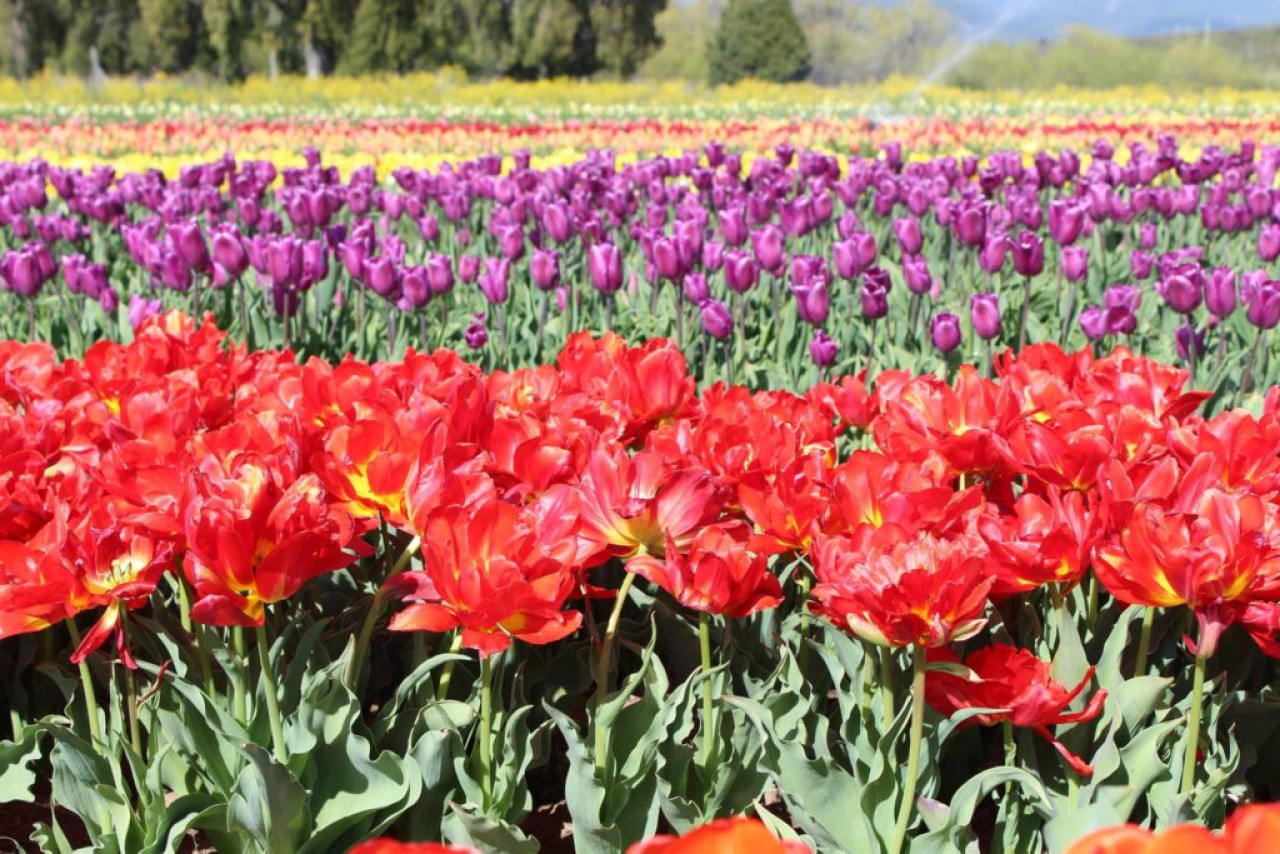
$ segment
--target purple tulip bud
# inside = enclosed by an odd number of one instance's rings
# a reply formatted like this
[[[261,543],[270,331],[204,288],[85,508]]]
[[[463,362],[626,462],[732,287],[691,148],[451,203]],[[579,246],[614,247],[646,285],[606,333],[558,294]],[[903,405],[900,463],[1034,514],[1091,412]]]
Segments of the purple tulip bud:
[[[685,298],[695,305],[700,305],[711,297],[705,273],[693,272],[684,276],[682,283],[682,288]]]
[[[903,253],[907,255],[918,255],[922,247],[923,237],[919,222],[913,218],[894,219],[892,226]]]
[[[953,221],[955,233],[962,244],[971,247],[977,247],[983,245],[986,235],[987,224],[985,213],[979,205],[968,205],[962,209]]]
[[[391,299],[398,295],[399,283],[399,273],[393,260],[385,256],[378,256],[367,261],[365,265],[365,284],[376,293],[384,298]]]
[[[971,295],[971,321],[975,334],[985,340],[990,340],[1000,336],[1002,323],[998,295],[994,293],[984,293]]]
[[[1155,223],[1143,223],[1139,229],[1139,239],[1138,243],[1140,248],[1146,250],[1154,249],[1158,241],[1158,232]]]
[[[506,260],[511,261],[517,260],[523,256],[525,236],[523,230],[518,226],[511,226],[501,230],[498,236],[499,250]]]
[[[757,284],[759,271],[753,258],[749,253],[738,251],[731,251],[726,253],[725,264],[724,268],[726,283],[729,288],[738,293],[745,293]]]
[[[1198,276],[1194,278],[1186,275],[1176,274],[1160,280],[1156,284],[1156,290],[1176,312],[1183,314],[1191,314],[1201,303],[1203,295]]]
[[[120,303],[120,298],[118,292],[112,287],[108,285],[103,288],[98,297],[99,304],[105,313],[109,314],[113,314],[118,310]]]
[[[1009,243],[1002,234],[992,234],[987,237],[979,253],[979,266],[985,272],[992,274],[1000,272],[1004,266],[1008,255]]]
[[[811,340],[809,350],[811,358],[816,365],[823,368],[830,366],[835,361],[838,351],[838,343],[822,330],[818,329]]]
[[[933,285],[932,277],[926,260],[920,256],[908,256],[903,259],[903,270],[905,282],[908,288],[913,294],[922,295],[929,293]]]
[[[1015,271],[1020,275],[1026,278],[1031,278],[1040,274],[1044,269],[1045,257],[1043,240],[1033,232],[1023,231],[1016,238],[1011,240],[1010,247]]]
[[[745,210],[740,206],[723,210],[720,215],[720,227],[726,243],[735,247],[739,247],[746,243],[750,236]]]
[[[727,306],[718,300],[708,299],[701,303],[700,309],[702,328],[714,338],[722,340],[728,338],[733,332],[733,321]]]
[[[1190,325],[1179,326],[1176,334],[1175,349],[1179,358],[1185,362],[1200,358],[1203,354],[1206,331],[1197,331]]]
[[[510,261],[505,258],[500,259],[486,258],[484,262],[484,271],[480,276],[478,284],[480,290],[487,300],[494,305],[506,302],[509,297],[509,283]]]
[[[1267,279],[1246,291],[1242,289],[1242,297],[1246,307],[1246,316],[1251,324],[1263,330],[1273,329],[1280,321],[1280,282]]]
[[[875,236],[871,232],[863,231],[854,235],[851,239],[855,249],[857,263],[860,269],[865,269],[873,265],[876,261],[878,248]]]
[[[128,319],[135,332],[147,318],[159,314],[163,308],[162,302],[157,299],[147,299],[135,293],[130,296],[128,312]]]
[[[761,267],[775,275],[781,274],[785,261],[783,233],[775,226],[767,225],[751,233],[751,238],[756,259]]]
[[[618,248],[610,243],[597,243],[588,249],[588,266],[593,285],[599,291],[604,294],[615,294],[623,285],[623,271],[621,254]]]
[[[950,313],[939,313],[932,318],[930,326],[933,343],[943,354],[948,354],[955,350],[961,342],[962,336],[959,317]]]
[[[701,255],[702,264],[706,271],[712,273],[719,271],[723,267],[725,254],[725,245],[718,241],[708,241],[703,244]]]
[[[479,274],[480,266],[480,259],[473,255],[463,255],[458,258],[457,269],[457,273],[458,277],[463,283],[468,284],[475,282]]]
[[[225,271],[232,278],[237,278],[244,273],[248,266],[248,257],[243,243],[238,233],[233,226],[220,226],[212,234],[212,254],[214,262]]]
[[[175,251],[186,266],[192,270],[202,272],[207,270],[210,260],[209,253],[200,224],[195,221],[187,221],[173,224],[169,230]]]
[[[1263,226],[1260,231],[1258,241],[1258,253],[1261,260],[1267,263],[1274,262],[1280,255],[1280,224],[1271,223]]]
[[[1237,284],[1235,271],[1226,267],[1217,267],[1207,278],[1205,282],[1205,303],[1211,314],[1220,319],[1224,319],[1230,316],[1235,310],[1237,305],[1236,290]]]
[[[1088,271],[1089,251],[1087,247],[1081,246],[1064,246],[1060,251],[1059,265],[1065,279],[1070,282],[1077,283],[1084,280],[1087,276]]]
[[[876,284],[867,281],[862,287],[860,291],[861,304],[864,317],[871,320],[876,320],[885,316],[888,312],[888,291]]]
[[[561,245],[568,241],[572,235],[572,230],[569,209],[562,201],[546,205],[542,212],[542,224],[554,242]]]
[[[445,294],[452,290],[454,285],[454,277],[452,268],[448,257],[438,253],[432,253],[428,258],[426,263],[427,281],[432,294],[436,296]]]
[[[1061,246],[1068,246],[1075,243],[1083,230],[1084,220],[1084,209],[1077,201],[1066,199],[1059,199],[1049,202],[1049,229],[1052,239]]]
[[[832,245],[832,263],[837,274],[844,280],[850,280],[858,276],[862,270],[854,243],[850,240],[837,240]]]
[[[1108,326],[1106,312],[1099,306],[1093,305],[1084,309],[1079,315],[1079,323],[1086,336],[1092,341],[1102,340],[1108,333]]]
[[[482,320],[476,318],[467,328],[464,333],[464,338],[468,347],[473,350],[478,350],[483,348],[488,340],[487,330]]]
[[[556,287],[559,283],[560,272],[559,267],[559,254],[556,250],[535,249],[530,258],[529,265],[530,275],[536,287],[544,291],[549,291]]]
[[[425,267],[413,267],[404,269],[401,279],[401,308],[410,310],[424,307],[428,304],[432,296]]]
[[[1153,258],[1147,252],[1140,250],[1133,250],[1130,255],[1130,265],[1131,271],[1134,277],[1139,280],[1145,280],[1150,277],[1155,263]]]
[[[677,242],[673,239],[665,237],[660,237],[653,241],[652,250],[652,261],[659,276],[668,281],[677,281],[683,274],[683,263]]]

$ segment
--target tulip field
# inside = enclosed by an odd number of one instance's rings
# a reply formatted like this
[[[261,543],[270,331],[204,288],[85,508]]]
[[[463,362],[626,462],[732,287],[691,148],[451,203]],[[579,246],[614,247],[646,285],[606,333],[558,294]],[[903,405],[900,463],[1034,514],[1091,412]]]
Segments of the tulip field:
[[[310,854],[771,852],[1097,854],[1280,851],[1280,613],[1280,145],[1280,105],[1261,102],[1201,117],[1185,106],[1096,104],[1085,110],[936,109],[893,119],[809,101],[801,88],[795,115],[684,103],[635,109],[536,105],[554,119],[534,122],[509,103],[476,116],[373,106],[239,114],[191,105],[101,103],[94,131],[56,102],[0,107],[0,513],[0,839],[41,852]]]

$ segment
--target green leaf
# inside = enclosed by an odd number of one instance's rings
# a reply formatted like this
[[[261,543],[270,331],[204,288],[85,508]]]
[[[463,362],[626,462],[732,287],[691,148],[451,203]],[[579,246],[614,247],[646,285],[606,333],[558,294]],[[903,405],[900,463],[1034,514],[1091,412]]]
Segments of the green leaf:
[[[0,742],[0,803],[11,801],[29,802],[35,798],[32,789],[38,777],[29,765],[40,756],[39,727],[28,727],[23,730],[21,740]]]
[[[489,854],[535,854],[539,849],[539,844],[525,835],[520,829],[508,823],[481,814],[474,805],[451,804],[451,811],[443,823],[444,839],[453,845],[472,845]]]
[[[249,743],[241,747],[249,761],[237,779],[226,809],[226,830],[251,843],[259,854],[296,854],[308,836],[312,822],[307,803],[307,792],[289,770],[278,763],[260,746]]]

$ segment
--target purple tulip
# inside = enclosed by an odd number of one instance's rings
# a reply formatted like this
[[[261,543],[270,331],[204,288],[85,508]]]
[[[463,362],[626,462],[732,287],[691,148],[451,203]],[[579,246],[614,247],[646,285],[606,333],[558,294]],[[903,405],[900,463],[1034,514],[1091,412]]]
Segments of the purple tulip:
[[[1205,304],[1211,314],[1220,319],[1224,319],[1230,316],[1235,311],[1237,304],[1236,292],[1237,284],[1235,272],[1228,267],[1218,267],[1212,271],[1206,279],[1204,288]]]
[[[988,274],[995,274],[1002,270],[1008,256],[1009,242],[1002,234],[991,234],[986,239],[979,253],[979,264],[981,269]]]
[[[1142,250],[1133,250],[1130,255],[1130,268],[1133,276],[1139,280],[1145,280],[1150,277],[1154,267],[1154,260],[1149,254]]]
[[[822,330],[818,328],[812,337],[809,347],[810,357],[818,367],[824,368],[830,366],[835,360],[838,350],[838,343]]]
[[[971,295],[971,321],[975,334],[985,340],[990,340],[999,336],[1001,332],[1001,318],[998,295],[994,293],[983,293]]]
[[[130,296],[128,311],[128,318],[132,328],[136,331],[147,318],[159,314],[164,309],[161,301],[157,299],[147,299],[135,293]]]
[[[758,280],[759,270],[753,258],[749,253],[740,251],[730,251],[726,253],[724,269],[726,284],[732,290],[737,293],[745,293],[755,286]]]
[[[1083,230],[1084,218],[1084,209],[1077,201],[1066,199],[1058,199],[1050,202],[1049,207],[1049,231],[1053,240],[1061,246],[1068,246],[1075,243]]]
[[[919,254],[923,244],[923,237],[919,222],[912,218],[902,218],[893,220],[892,226],[904,255],[913,256]]]
[[[559,268],[559,254],[556,250],[534,249],[529,262],[529,270],[531,279],[536,287],[544,291],[549,291],[558,286],[560,273]]]
[[[888,291],[877,284],[867,281],[860,290],[860,297],[863,314],[867,319],[876,320],[885,316],[888,312]]]
[[[1156,284],[1156,290],[1176,312],[1183,314],[1189,314],[1200,306],[1203,296],[1202,289],[1198,280],[1199,276],[1194,277],[1178,274],[1159,280]]]
[[[1158,241],[1158,232],[1155,223],[1143,223],[1139,229],[1139,237],[1138,244],[1141,249],[1148,250],[1153,249],[1156,245]]]
[[[436,296],[442,295],[452,290],[454,286],[454,274],[448,257],[438,253],[432,253],[428,258],[425,266],[428,286],[432,294]]]
[[[980,205],[971,205],[964,207],[953,220],[954,230],[957,237],[963,245],[971,247],[982,246],[986,237],[987,225],[985,213]]]
[[[593,285],[600,292],[607,295],[615,294],[623,285],[623,273],[621,253],[616,246],[610,243],[597,243],[588,249],[588,266]]]
[[[692,272],[685,275],[682,281],[682,289],[684,297],[695,305],[700,305],[710,298],[710,291],[705,274],[698,272]]]
[[[400,304],[401,310],[411,310],[421,308],[428,304],[432,296],[425,267],[412,267],[404,269],[401,279],[401,290],[402,294]]]
[[[246,250],[237,230],[232,226],[224,225],[216,228],[212,235],[212,255],[214,263],[220,267],[233,279],[242,275],[248,267],[248,258]]]
[[[113,314],[118,310],[120,303],[120,298],[118,293],[113,287],[109,286],[104,287],[98,297],[99,303],[104,312],[108,314]]]
[[[479,274],[480,266],[480,259],[473,255],[463,255],[458,258],[457,267],[457,276],[463,283],[468,284],[475,282]]]
[[[725,245],[718,241],[708,241],[703,244],[701,252],[701,258],[702,264],[707,272],[712,273],[719,271],[724,266],[725,250]]]
[[[365,284],[376,293],[384,298],[391,299],[398,295],[399,283],[399,273],[393,260],[385,256],[368,259],[365,265]],[[291,284],[287,280],[278,284]]]
[[[1258,240],[1258,254],[1262,261],[1269,263],[1274,262],[1280,255],[1280,223],[1270,223],[1261,228]]]
[[[568,241],[572,235],[572,227],[568,206],[561,202],[556,202],[547,205],[542,211],[542,223],[547,232],[555,243],[562,245]]]
[[[700,309],[702,328],[714,338],[722,340],[728,338],[733,332],[733,321],[727,306],[718,300],[708,299],[701,303]]]
[[[721,231],[727,244],[736,247],[742,246],[751,237],[746,217],[746,211],[740,206],[722,211],[719,218]]]
[[[210,260],[209,251],[200,224],[195,221],[188,221],[173,224],[170,228],[169,232],[175,251],[188,268],[194,271],[205,272],[208,268]]]
[[[506,259],[486,258],[484,262],[484,272],[479,276],[478,285],[481,292],[491,304],[500,304],[506,302],[509,297],[509,285],[510,261]]]
[[[846,281],[857,277],[862,269],[853,240],[838,240],[832,243],[832,264],[838,276]]]
[[[1019,234],[1017,238],[1010,241],[1010,250],[1013,260],[1013,265],[1016,272],[1025,278],[1031,278],[1040,274],[1044,270],[1045,256],[1043,240],[1032,232],[1024,231]]]
[[[1175,349],[1178,356],[1182,361],[1188,362],[1203,356],[1206,331],[1202,330],[1198,332],[1191,325],[1184,325],[1179,327],[1176,334]]]
[[[478,350],[483,348],[488,340],[488,333],[483,319],[485,315],[479,314],[466,329],[464,333],[464,339],[468,347],[473,350]]]
[[[1081,246],[1064,246],[1060,251],[1059,265],[1065,279],[1070,282],[1077,283],[1084,280],[1087,276],[1088,271],[1089,251],[1087,247]]]
[[[668,237],[658,237],[653,243],[651,251],[653,264],[659,276],[668,281],[678,281],[684,272],[681,254],[676,240]]]
[[[785,261],[783,233],[775,226],[767,225],[762,228],[751,233],[751,238],[755,255],[760,267],[775,275],[781,274]]]
[[[1250,323],[1261,330],[1273,329],[1280,321],[1280,282],[1267,279],[1246,288],[1242,288],[1241,296],[1246,308],[1246,316]]]
[[[933,343],[943,354],[949,354],[961,344],[962,336],[959,317],[950,313],[939,313],[932,318],[930,326]]]
[[[1079,323],[1086,336],[1092,341],[1102,340],[1108,333],[1108,326],[1106,312],[1099,306],[1093,305],[1084,309],[1079,315]]]
[[[933,285],[932,277],[926,260],[920,256],[907,256],[903,261],[903,272],[906,285],[913,294],[922,295],[929,293]]]

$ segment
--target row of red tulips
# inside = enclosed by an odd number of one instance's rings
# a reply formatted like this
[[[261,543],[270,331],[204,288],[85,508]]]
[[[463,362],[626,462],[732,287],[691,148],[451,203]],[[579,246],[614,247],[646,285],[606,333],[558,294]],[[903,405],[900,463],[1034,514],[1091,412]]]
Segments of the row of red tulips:
[[[80,360],[60,361],[46,344],[0,343],[0,638],[68,631],[81,678],[67,714],[95,754],[135,763],[119,778],[144,817],[149,784],[162,794],[209,798],[184,826],[241,840],[245,850],[297,850],[237,822],[249,772],[267,805],[275,774],[317,789],[311,709],[328,678],[379,736],[386,707],[419,720],[460,710],[452,674],[478,652],[468,764],[445,803],[471,803],[484,818],[509,825],[529,796],[504,750],[523,724],[509,708],[533,660],[524,651],[589,636],[590,673],[544,694],[543,707],[569,745],[569,812],[577,833],[598,832],[578,850],[620,850],[667,823],[688,830],[693,789],[651,788],[634,821],[625,817],[637,792],[606,794],[673,767],[673,744],[689,745],[688,774],[743,789],[694,811],[700,821],[738,812],[774,790],[792,820],[773,817],[769,829],[836,851],[865,836],[890,852],[971,833],[961,815],[999,785],[942,766],[941,744],[959,725],[1000,727],[1004,744],[998,825],[1008,851],[1040,845],[1047,818],[1102,803],[1125,773],[1110,741],[1122,716],[1131,748],[1148,732],[1160,767],[1107,815],[1168,824],[1188,814],[1219,822],[1230,802],[1273,785],[1263,762],[1242,762],[1206,675],[1219,647],[1247,634],[1267,656],[1280,655],[1280,395],[1268,395],[1257,416],[1235,409],[1206,420],[1196,412],[1209,393],[1183,390],[1188,374],[1119,349],[1102,359],[1041,344],[998,358],[996,380],[963,365],[953,382],[894,371],[818,383],[803,394],[716,385],[697,391],[681,354],[665,340],[630,348],[615,336],[573,335],[554,366],[485,374],[448,350],[387,363],[296,361],[288,351],[245,351],[214,328],[173,312],[146,320],[132,344],[98,343]],[[630,644],[624,615],[695,614],[699,669],[669,697],[653,643]],[[272,753],[248,751],[250,770],[211,772],[207,753],[190,747],[181,774],[165,775],[184,741],[164,725],[205,726],[165,710],[199,695],[203,715]],[[382,814],[336,820],[314,803],[296,832],[346,846],[375,835],[428,799],[433,759]],[[431,661],[418,643],[411,658],[435,680],[428,699],[409,701],[378,627],[389,609],[391,632],[450,634],[448,652]],[[796,775],[797,762],[858,779],[867,827],[855,830]],[[300,675],[315,644],[294,628],[332,620],[348,640],[338,669]],[[1271,671],[1239,645],[1217,667],[1228,682],[1265,701]],[[788,714],[771,702],[792,689],[810,703],[801,755],[789,761]],[[691,719],[635,727],[636,693],[675,710],[687,695]],[[396,828],[502,850],[489,836],[441,825]],[[16,743],[51,723],[10,695]],[[1161,637],[1185,628],[1192,684],[1170,681],[1184,652]],[[1056,769],[1014,731],[1038,734],[1063,758]],[[142,839],[79,802],[85,824]],[[852,754],[862,746],[884,764],[824,755],[830,744]],[[583,786],[622,801],[584,806]],[[243,630],[257,633],[256,678]],[[809,688],[780,689],[794,667]],[[123,687],[100,673],[114,655]],[[626,753],[637,742],[654,745],[645,758]],[[1119,664],[1140,618],[1136,651]]]

